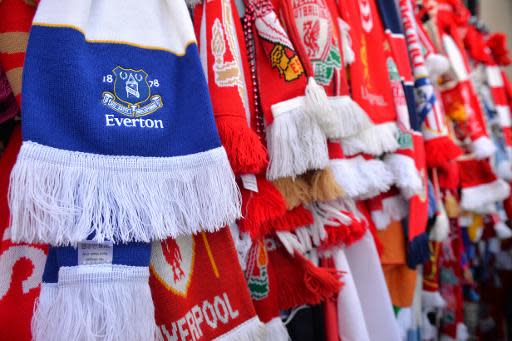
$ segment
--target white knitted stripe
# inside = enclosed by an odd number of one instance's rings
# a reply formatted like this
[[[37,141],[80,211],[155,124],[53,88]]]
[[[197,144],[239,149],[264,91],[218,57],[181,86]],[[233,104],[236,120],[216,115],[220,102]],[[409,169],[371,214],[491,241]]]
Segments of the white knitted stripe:
[[[108,156],[62,150],[30,142],[24,142],[11,175],[9,194],[12,234],[12,239],[16,241],[43,242],[58,245],[74,244],[94,233],[94,241],[101,242],[107,240],[148,242],[154,239],[162,240],[168,237],[195,233],[202,230],[215,231],[240,217],[241,197],[224,148],[220,147],[204,152],[185,156],[165,157]]]
[[[34,340],[106,340],[113,341],[136,340],[154,340],[159,336],[154,318],[154,307],[148,282],[149,272],[148,267],[135,267],[119,265],[83,265],[71,267],[62,267],[59,271],[59,285],[44,284],[33,319],[32,326]]]

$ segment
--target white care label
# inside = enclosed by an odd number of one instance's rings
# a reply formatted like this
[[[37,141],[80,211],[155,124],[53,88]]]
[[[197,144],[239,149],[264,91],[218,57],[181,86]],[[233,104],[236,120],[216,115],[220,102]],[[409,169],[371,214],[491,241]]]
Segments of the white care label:
[[[254,192],[258,192],[258,188],[256,176],[253,174],[243,174],[245,175],[241,175],[241,178],[243,186],[246,189]]]
[[[113,259],[113,244],[110,242],[102,243],[98,243],[90,241],[79,242],[77,247],[78,255],[78,265],[105,264],[111,264]]]

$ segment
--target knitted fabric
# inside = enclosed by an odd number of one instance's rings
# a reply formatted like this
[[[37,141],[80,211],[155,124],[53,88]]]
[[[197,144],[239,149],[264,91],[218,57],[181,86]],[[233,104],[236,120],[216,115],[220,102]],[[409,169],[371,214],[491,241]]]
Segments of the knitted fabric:
[[[260,340],[264,332],[263,326],[256,315],[237,258],[237,253],[229,229],[224,228],[214,233],[205,233],[153,242],[150,267],[151,273],[149,282],[155,306],[155,319],[164,340],[210,340],[214,339],[225,340]]]
[[[16,0],[8,0],[0,2],[0,12],[6,14],[0,24],[0,63],[5,73],[19,106],[21,99],[22,77],[23,66],[28,39],[32,21],[36,8],[36,1]]]
[[[86,340],[96,338],[112,340],[155,340],[157,336],[153,303],[148,283],[150,254],[151,248],[149,243],[129,243],[117,245],[106,243],[83,242],[74,247],[51,247],[45,267],[40,297],[37,302],[32,322],[33,340]]]
[[[295,48],[278,19],[273,5],[267,0],[247,0],[248,10],[253,26],[252,32],[255,45],[256,74],[258,81],[259,98],[267,127],[266,139],[269,156],[269,165],[266,177],[271,180],[288,177],[294,177],[304,173],[309,170],[324,169],[328,161],[325,135],[320,128],[315,118],[306,112],[305,97],[306,79],[302,62],[296,52]],[[279,91],[274,90],[279,87]]]
[[[39,287],[44,268],[44,263],[46,258],[47,246],[22,243],[18,244],[11,241],[11,231],[8,227],[9,212],[7,202],[9,175],[15,162],[17,154],[21,146],[21,127],[17,124],[7,147],[0,160],[0,234],[2,238],[0,245],[0,268],[3,274],[0,278],[0,328],[3,338],[11,340],[31,340],[30,323],[34,307],[34,301],[39,295]]]
[[[219,0],[197,5],[194,9],[194,19],[196,36],[200,38],[199,44],[202,61],[212,101],[213,111],[221,141],[226,150],[233,171],[238,175],[249,173],[260,173],[267,165],[267,157],[265,149],[256,133],[250,127],[254,109],[252,84],[248,67],[248,58],[240,20],[234,1],[230,0]]]
[[[386,40],[382,23],[374,0],[366,0],[359,2],[351,0],[337,2],[342,19],[350,25],[350,35],[355,56],[355,60],[350,66],[350,82],[353,99],[369,114],[372,121],[375,125],[356,136],[343,141],[343,149],[346,155],[351,155],[362,152],[378,156],[384,152],[390,152],[398,149],[396,123],[397,115],[395,111],[391,85],[387,73],[384,44]]]
[[[92,233],[95,241],[145,241],[196,232],[202,230],[214,231],[240,216],[240,195],[224,149],[217,133],[191,21],[184,1],[156,1],[149,5],[138,2],[122,3],[123,15],[117,14],[120,3],[108,1],[86,1],[79,6],[46,0],[40,3],[34,21],[27,53],[23,98],[23,145],[11,177],[10,201],[12,234],[15,240],[43,241],[59,244],[72,244],[85,239]],[[148,23],[142,29],[138,22]]]

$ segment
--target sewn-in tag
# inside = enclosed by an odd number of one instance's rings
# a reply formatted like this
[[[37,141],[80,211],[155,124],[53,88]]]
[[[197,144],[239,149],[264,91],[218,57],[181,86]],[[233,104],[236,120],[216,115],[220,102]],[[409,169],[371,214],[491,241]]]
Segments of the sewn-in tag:
[[[253,174],[243,174],[245,175],[241,175],[242,182],[245,189],[255,192],[258,192],[258,188],[256,176]]]
[[[78,265],[103,264],[112,264],[113,256],[113,244],[110,242],[102,243],[98,243],[90,241],[79,242],[77,247],[78,255]]]

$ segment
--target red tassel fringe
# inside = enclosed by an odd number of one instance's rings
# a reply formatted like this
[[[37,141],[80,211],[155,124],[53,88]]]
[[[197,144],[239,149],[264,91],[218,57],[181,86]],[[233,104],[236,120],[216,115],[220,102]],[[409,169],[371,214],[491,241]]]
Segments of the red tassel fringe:
[[[443,136],[426,141],[425,142],[425,151],[427,167],[430,168],[435,168],[445,166],[449,162],[455,159],[463,154],[462,149],[448,136]]]
[[[290,256],[282,247],[278,247],[275,251],[269,252],[269,257],[276,272],[279,309],[285,310],[305,304],[314,305],[335,297],[339,292],[343,284],[340,279],[342,274],[333,269],[319,268],[299,253],[295,253],[294,257]]]
[[[216,123],[220,138],[223,145],[226,150],[231,166],[235,174],[239,175],[244,174],[259,174],[265,169],[268,163],[267,151],[256,133],[251,129],[247,125],[244,118],[235,116],[216,116]]]
[[[269,230],[282,231],[292,231],[300,227],[314,224],[314,218],[311,212],[307,209],[302,206],[297,207],[288,211],[282,216],[275,219],[270,222]]]
[[[349,215],[353,218],[351,225],[345,225],[337,226],[325,225],[324,227],[327,233],[327,237],[322,243],[321,249],[328,248],[334,246],[344,245],[349,246],[363,237],[367,229],[366,224],[363,220],[358,220],[351,214],[346,212],[342,212]]]
[[[279,192],[274,186],[262,176],[257,176],[258,192],[250,191],[242,188],[242,212],[243,218],[238,221],[238,225],[241,231],[249,233],[253,239],[258,239],[266,234],[270,232],[270,222],[283,216],[287,213],[285,201]]]

